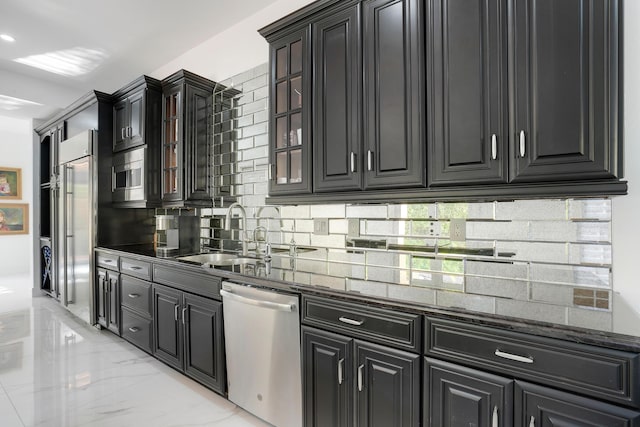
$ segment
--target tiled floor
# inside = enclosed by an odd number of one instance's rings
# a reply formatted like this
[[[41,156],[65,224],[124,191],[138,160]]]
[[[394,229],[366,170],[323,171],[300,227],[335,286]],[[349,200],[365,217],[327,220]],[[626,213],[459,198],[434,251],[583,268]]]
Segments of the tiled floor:
[[[31,281],[27,277],[0,278],[0,427],[43,426],[47,427],[68,426],[212,426],[235,427],[268,425],[215,393],[199,385],[112,334],[83,324],[50,298],[43,297],[31,298]]]

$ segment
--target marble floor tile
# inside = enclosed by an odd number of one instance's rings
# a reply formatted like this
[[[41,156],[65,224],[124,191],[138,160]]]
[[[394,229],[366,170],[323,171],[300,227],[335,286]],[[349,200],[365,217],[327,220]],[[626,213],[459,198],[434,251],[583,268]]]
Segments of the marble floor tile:
[[[109,332],[102,331],[85,324],[48,297],[31,297],[31,282],[29,278],[1,278],[0,283],[0,427],[137,426],[171,427],[176,426],[264,427],[269,425]]]

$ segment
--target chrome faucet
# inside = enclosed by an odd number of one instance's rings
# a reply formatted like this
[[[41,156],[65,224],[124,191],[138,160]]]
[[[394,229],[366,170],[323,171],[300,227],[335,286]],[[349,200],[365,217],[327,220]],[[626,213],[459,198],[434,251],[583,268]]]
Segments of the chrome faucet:
[[[242,255],[245,256],[248,254],[247,239],[246,240],[247,222],[247,217],[245,208],[239,203],[235,202],[229,206],[227,212],[225,221],[225,225],[224,229],[227,231],[231,231],[231,216],[233,208],[239,208],[241,215],[241,223],[242,231],[240,235],[242,246]]]

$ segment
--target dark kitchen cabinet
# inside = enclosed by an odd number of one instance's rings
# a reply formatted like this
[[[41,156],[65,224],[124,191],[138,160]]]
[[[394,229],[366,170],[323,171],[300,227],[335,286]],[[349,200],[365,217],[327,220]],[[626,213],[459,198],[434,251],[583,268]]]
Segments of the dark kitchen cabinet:
[[[425,66],[423,0],[367,0],[362,3],[362,14],[363,26],[362,41],[364,88],[363,96],[364,120],[363,124],[366,155],[365,163],[364,189],[372,189],[425,186],[426,172],[424,114],[425,105],[424,92],[424,70]]]
[[[519,425],[531,427],[563,427],[568,426],[583,427],[596,426],[619,427],[627,427],[640,426],[640,412],[635,411],[575,395],[523,382],[516,381],[515,390],[515,414],[514,425]]]
[[[312,25],[314,90],[313,117],[314,192],[357,190],[362,189],[362,178],[363,166],[362,159],[361,102],[362,72],[360,49],[360,4],[355,4],[344,10],[334,13]]]
[[[295,31],[270,41],[270,139],[269,194],[298,194],[311,192],[311,138],[310,133],[311,125],[311,92],[310,27],[306,25]]]
[[[96,301],[97,305],[96,312],[98,325],[99,324],[120,336],[120,291],[120,276],[118,272],[99,268],[97,271]]]
[[[511,75],[513,111],[511,119],[512,161],[510,165],[512,181],[553,181],[615,178],[621,175],[619,151],[622,137],[621,114],[620,44],[621,12],[620,0],[585,0],[565,1],[543,0],[513,0],[512,57]]]
[[[113,108],[113,151],[116,152],[147,144],[155,146],[159,144],[160,128],[160,105],[161,91],[160,82],[148,76],[142,76],[113,94],[114,101]]]
[[[155,330],[154,349],[154,355],[161,360],[216,391],[223,393],[225,388],[223,339],[222,322],[222,306],[220,302],[204,298],[161,285],[153,284],[154,326]]]
[[[506,2],[499,0],[489,0],[481,2],[462,2],[454,0],[432,0],[428,9],[428,22],[432,31],[429,46],[433,61],[430,70],[432,83],[428,90],[434,106],[429,111],[433,129],[429,143],[429,159],[430,185],[492,183],[502,183],[508,180],[508,151],[507,54],[507,11]]]
[[[513,380],[480,371],[433,359],[425,358],[424,369],[425,380],[424,387],[424,427],[431,427],[448,426],[452,427],[473,426],[482,427],[505,426],[513,425]]]
[[[303,327],[303,370],[305,421],[305,426],[414,426],[419,424],[420,404],[419,376],[420,370],[418,355],[306,327]]]

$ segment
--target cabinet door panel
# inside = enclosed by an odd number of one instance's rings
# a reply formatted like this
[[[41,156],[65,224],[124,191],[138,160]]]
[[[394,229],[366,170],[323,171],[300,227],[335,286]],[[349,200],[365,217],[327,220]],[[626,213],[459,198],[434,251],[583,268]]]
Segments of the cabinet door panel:
[[[182,352],[183,348],[182,339],[182,329],[178,319],[180,314],[181,292],[169,288],[153,285],[154,317],[154,355],[166,363],[182,370]]]
[[[424,70],[422,2],[415,0],[371,0],[363,3],[364,101],[366,112],[364,116],[364,135],[367,146],[365,188],[406,187],[425,185],[425,151],[422,125],[424,121],[423,88]]]
[[[492,427],[495,420],[499,426],[510,425],[512,421],[513,391],[513,381],[509,379],[433,359],[425,358],[424,409],[424,426],[441,427],[439,426],[458,427],[472,426],[483,427]]]
[[[102,269],[98,269],[97,272],[96,308],[97,323],[104,327],[107,327],[107,295],[108,285],[107,272]]]
[[[131,147],[144,144],[145,121],[144,118],[145,113],[144,102],[145,91],[143,90],[129,97],[129,124],[130,128],[128,132],[129,140],[128,147]]]
[[[124,99],[114,104],[113,111],[114,112],[113,117],[113,151],[117,151],[127,148],[125,143],[127,139],[126,134],[126,127],[128,126],[127,109],[127,100]]]
[[[222,346],[223,331],[222,326],[222,304],[218,302],[191,295],[185,294],[184,298],[185,350],[185,373],[219,392],[224,392],[224,352]]]
[[[108,329],[117,334],[120,335],[119,323],[120,317],[120,300],[119,296],[120,282],[118,273],[108,273],[108,290],[107,294],[108,302],[107,300],[108,314],[107,319]]]
[[[313,28],[314,54],[314,132],[314,191],[351,190],[361,188],[361,180],[360,117],[359,110],[360,102],[361,68],[359,52],[359,17],[360,9],[358,5],[332,15],[328,18],[314,24]]]
[[[467,2],[452,0],[434,0],[430,10],[433,35],[430,47],[434,58],[432,73],[433,83],[430,87],[433,92],[433,138],[430,142],[431,185],[488,182],[501,182],[506,180],[507,131],[503,100],[506,75],[505,60],[506,9],[500,0],[478,0]]]
[[[420,399],[419,356],[417,355],[367,343],[356,341],[356,363],[355,367],[357,406],[357,426],[380,427],[394,426],[401,427],[410,427],[419,425],[420,411]]]
[[[546,179],[569,180],[592,178],[611,178],[617,174],[616,149],[618,139],[617,88],[618,67],[617,38],[618,1],[576,0],[567,1],[541,0],[522,0],[514,3],[514,77],[515,122],[513,129],[515,160],[512,170],[513,179],[517,181]],[[521,133],[524,141],[521,149]]]
[[[211,200],[209,188],[210,184],[209,179],[210,175],[209,164],[210,158],[208,128],[208,116],[211,109],[212,97],[211,92],[187,86],[185,91],[187,104],[185,122],[185,157],[188,164],[185,175],[186,185],[185,198],[189,200]]]
[[[338,335],[305,327],[302,327],[303,355],[304,423],[306,427],[347,427],[353,424],[353,398],[352,339]]]
[[[619,427],[627,427],[640,426],[640,412],[635,411],[571,394],[527,383],[516,381],[515,392],[515,425],[522,425],[540,427],[592,427],[596,426]]]

